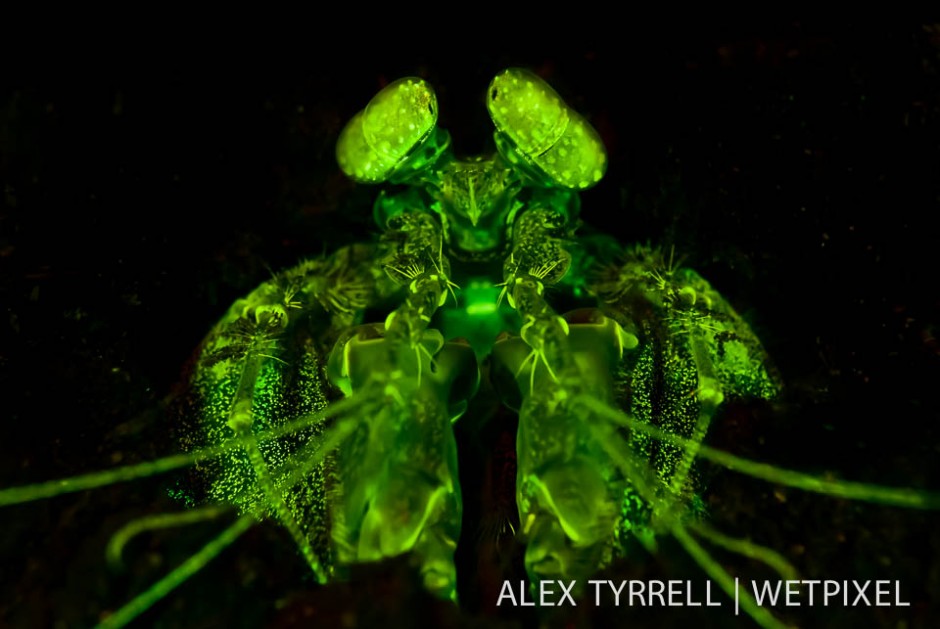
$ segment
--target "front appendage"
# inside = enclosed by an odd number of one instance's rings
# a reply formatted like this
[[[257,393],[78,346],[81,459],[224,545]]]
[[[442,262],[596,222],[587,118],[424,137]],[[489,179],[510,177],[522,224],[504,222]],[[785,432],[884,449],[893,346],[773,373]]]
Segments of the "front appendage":
[[[399,288],[391,295],[404,298],[383,322],[353,328],[338,340],[330,358],[329,379],[352,400],[362,402],[361,421],[337,455],[339,480],[331,497],[333,519],[331,535],[340,564],[370,562],[410,553],[427,589],[441,597],[456,600],[456,573],[452,557],[460,531],[462,506],[457,474],[456,445],[450,423],[461,415],[477,386],[478,373],[474,354],[467,345],[445,344],[439,332],[428,328],[434,313],[449,296],[448,263],[442,252],[440,228],[430,215],[420,212],[404,212],[390,218],[376,262]]]
[[[584,395],[605,405],[615,404],[614,374],[623,352],[635,346],[636,339],[623,331],[619,325],[594,308],[568,313],[564,319],[566,356],[571,368],[554,374],[545,368],[532,372],[525,366],[532,349],[522,338],[504,339],[494,349],[497,382],[506,403],[519,410],[517,496],[522,536],[527,543],[525,559],[526,570],[533,583],[543,579],[575,579],[583,581],[609,562],[614,549],[614,532],[620,517],[619,505],[626,483],[626,475],[606,451],[605,420],[576,403]]]
[[[683,525],[702,517],[701,484],[694,463],[710,422],[727,399],[771,399],[779,391],[762,347],[749,327],[708,283],[692,270],[675,268],[660,251],[639,247],[626,252],[621,261],[597,273],[591,287],[605,303],[603,310],[578,311],[565,316],[566,363],[572,370],[542,368],[530,373],[527,366],[531,347],[520,339],[503,340],[493,351],[501,370],[504,396],[519,411],[517,500],[526,545],[526,568],[532,582],[545,579],[585,580],[633,546],[632,539],[654,551],[658,535],[680,532]],[[631,429],[624,417],[664,432],[667,438]],[[514,376],[516,382],[507,396],[505,382]]]
[[[366,400],[362,421],[338,455],[340,481],[332,497],[334,503],[332,537],[341,564],[375,561],[410,552],[430,592],[456,601],[456,575],[453,556],[461,525],[462,506],[457,470],[457,453],[451,422],[460,415],[478,385],[478,372],[472,351],[468,346],[442,342],[439,334],[429,330],[422,341],[426,349],[416,363],[408,345],[392,338],[379,324],[356,327],[337,344],[330,359],[330,378],[355,399]]]

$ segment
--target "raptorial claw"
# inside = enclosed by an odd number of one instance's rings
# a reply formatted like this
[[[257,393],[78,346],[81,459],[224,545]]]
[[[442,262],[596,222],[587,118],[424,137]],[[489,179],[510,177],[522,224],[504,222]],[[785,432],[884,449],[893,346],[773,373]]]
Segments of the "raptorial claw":
[[[472,350],[464,345],[446,344],[437,330],[427,330],[423,341],[410,348],[395,339],[388,339],[381,325],[364,326],[337,345],[330,360],[330,379],[355,399],[392,398],[395,404],[377,404],[375,413],[362,421],[350,445],[338,454],[344,498],[334,511],[333,539],[343,563],[378,560],[411,551],[416,557],[427,588],[445,598],[456,599],[456,575],[452,555],[460,529],[461,499],[457,483],[456,444],[449,423],[466,408],[466,400],[474,394],[479,376]]]

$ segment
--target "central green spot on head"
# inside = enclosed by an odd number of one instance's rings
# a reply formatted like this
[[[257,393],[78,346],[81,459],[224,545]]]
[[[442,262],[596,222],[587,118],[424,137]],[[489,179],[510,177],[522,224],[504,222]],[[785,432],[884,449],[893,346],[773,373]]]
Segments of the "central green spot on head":
[[[467,340],[479,360],[489,354],[498,335],[504,331],[518,332],[521,323],[516,312],[511,309],[505,301],[499,303],[501,287],[493,285],[489,280],[477,279],[470,281],[458,294],[459,306],[440,312],[440,327],[445,338],[449,339],[462,338]]]

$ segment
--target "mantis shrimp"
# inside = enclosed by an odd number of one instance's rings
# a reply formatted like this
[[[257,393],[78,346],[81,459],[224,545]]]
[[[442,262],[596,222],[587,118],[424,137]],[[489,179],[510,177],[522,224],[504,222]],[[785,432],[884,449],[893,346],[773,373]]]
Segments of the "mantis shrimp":
[[[139,532],[218,516],[218,504],[233,505],[240,515],[224,533],[102,623],[121,627],[180,584],[260,519],[282,524],[318,584],[347,578],[352,566],[407,555],[425,588],[440,599],[459,600],[454,552],[461,534],[463,500],[453,425],[497,402],[519,413],[516,443],[518,536],[526,544],[524,566],[531,582],[556,578],[583,582],[622,559],[635,542],[653,552],[661,536],[672,536],[724,590],[731,592],[730,575],[703,547],[701,541],[763,561],[781,574],[792,573],[785,559],[760,545],[727,537],[706,526],[700,459],[799,489],[907,507],[937,507],[934,494],[820,479],[748,461],[705,445],[705,434],[729,400],[774,400],[782,387],[755,333],[722,296],[696,272],[681,265],[672,251],[637,245],[625,247],[604,235],[581,228],[579,192],[601,181],[608,160],[599,134],[542,79],[515,67],[496,75],[486,93],[497,153],[489,157],[458,158],[447,132],[438,125],[435,93],[425,81],[407,77],[385,87],[343,128],[336,154],[343,173],[362,184],[388,184],[375,202],[374,215],[382,233],[377,242],[352,245],[284,270],[232,306],[201,345],[186,392],[176,402],[183,453],[156,461],[45,484],[2,490],[0,504],[6,505],[189,467],[172,493],[196,509],[180,515],[140,520],[115,537],[114,554]],[[745,597],[745,611],[765,627],[780,621]]]

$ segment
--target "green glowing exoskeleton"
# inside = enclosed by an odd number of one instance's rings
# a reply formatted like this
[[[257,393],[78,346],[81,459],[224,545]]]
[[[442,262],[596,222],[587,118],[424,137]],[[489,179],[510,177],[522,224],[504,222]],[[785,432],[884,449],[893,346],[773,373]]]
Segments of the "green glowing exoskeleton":
[[[822,493],[910,507],[937,507],[940,499],[933,494],[820,479],[747,461],[710,448],[702,440],[725,399],[772,399],[780,390],[758,339],[722,296],[696,273],[675,263],[671,254],[651,247],[621,247],[604,237],[578,238],[579,192],[600,182],[606,170],[606,152],[598,133],[541,79],[526,70],[508,69],[491,81],[485,102],[496,129],[494,156],[466,159],[455,157],[448,133],[438,126],[436,95],[424,80],[406,77],[385,87],[346,125],[337,142],[337,159],[344,173],[360,183],[398,185],[379,194],[373,209],[382,237],[282,271],[231,307],[202,344],[188,392],[182,400],[179,434],[186,453],[150,463],[49,483],[0,491],[0,506],[190,466],[193,482],[180,484],[179,497],[204,510],[135,522],[116,536],[110,552],[117,558],[126,540],[140,531],[216,516],[219,504],[234,505],[242,516],[224,534],[103,623],[121,627],[183,581],[257,520],[270,518],[286,528],[319,583],[341,578],[351,564],[410,554],[427,589],[446,599],[457,599],[454,551],[460,536],[462,505],[453,423],[467,411],[480,383],[482,365],[504,404],[519,412],[516,493],[529,579],[586,580],[622,554],[631,538],[654,550],[657,536],[671,534],[727,592],[734,588],[730,575],[699,545],[700,540],[762,560],[784,576],[793,569],[774,551],[720,534],[704,525],[696,460],[704,458],[761,478]],[[760,625],[776,626],[777,620],[744,595],[740,604]],[[577,309],[557,313],[558,294]],[[364,321],[366,311],[388,314],[383,321]]]
[[[409,186],[403,192],[382,194],[375,205],[376,219],[386,231],[372,272],[377,293],[385,292],[381,270],[399,287],[405,303],[391,312],[382,330],[370,330],[389,359],[369,361],[370,375],[361,378],[383,382],[384,390],[358,394],[385,398],[394,405],[415,386],[444,339],[466,338],[479,358],[491,356],[493,378],[506,403],[519,411],[517,495],[529,577],[584,579],[608,563],[630,533],[651,540],[660,520],[694,518],[696,449],[673,443],[656,443],[648,433],[629,434],[599,409],[626,409],[638,420],[699,444],[724,396],[773,397],[777,386],[767,371],[760,343],[720,295],[692,271],[676,268],[659,251],[635,247],[621,252],[617,263],[591,268],[585,246],[574,239],[579,207],[576,192],[602,180],[607,156],[597,132],[538,77],[513,68],[494,78],[486,98],[495,129],[496,156],[462,161],[451,153],[448,134],[436,126],[436,102],[430,87],[418,79],[404,79],[385,88],[346,126],[338,142],[337,158],[346,175],[368,184],[389,181]],[[419,536],[389,545],[394,518],[386,514],[383,534],[364,546],[362,525],[343,518],[336,548],[358,548],[358,560],[415,549]],[[548,288],[570,290],[595,308],[557,313],[545,293]],[[406,504],[418,513],[438,513],[428,501],[442,499],[428,491]],[[427,518],[425,527],[454,544],[453,528]],[[374,507],[364,495],[351,508],[346,494],[343,511],[355,510],[369,517]],[[344,369],[353,364],[362,337],[343,347]],[[437,480],[459,510],[459,495],[449,476]],[[414,373],[409,387],[388,384],[390,374]],[[453,467],[444,446],[429,469]],[[439,579],[441,554],[423,560]],[[406,425],[421,424],[414,410],[397,418]],[[356,466],[356,477],[380,482]],[[453,581],[442,584],[444,594],[453,595]],[[393,472],[375,467],[378,478]],[[509,335],[493,343],[501,331]]]

